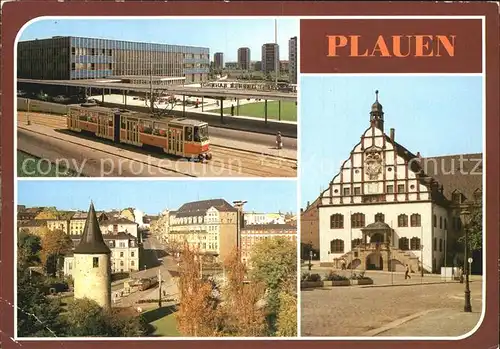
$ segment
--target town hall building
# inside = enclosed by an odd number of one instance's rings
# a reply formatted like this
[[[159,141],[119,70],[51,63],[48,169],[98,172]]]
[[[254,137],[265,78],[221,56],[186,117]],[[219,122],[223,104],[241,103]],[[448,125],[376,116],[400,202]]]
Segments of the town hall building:
[[[340,170],[312,206],[307,208],[302,214],[313,217],[317,209],[317,233],[319,246],[310,246],[319,248],[321,265],[342,268],[364,270],[402,270],[407,265],[414,272],[436,272],[440,272],[440,267],[458,265],[457,258],[464,248],[456,241],[462,234],[463,207],[481,207],[482,191],[482,153],[430,158],[422,158],[418,152],[416,155],[395,141],[395,130],[391,128],[388,136],[384,131],[384,113],[376,92],[376,100],[370,110],[370,124],[343,164]],[[315,232],[311,231],[306,239],[312,240]],[[308,229],[313,226],[308,220]]]

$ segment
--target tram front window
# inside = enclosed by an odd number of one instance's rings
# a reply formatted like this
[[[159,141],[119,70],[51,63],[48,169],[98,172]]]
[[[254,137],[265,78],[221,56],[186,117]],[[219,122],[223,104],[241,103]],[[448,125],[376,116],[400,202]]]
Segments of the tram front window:
[[[194,138],[196,142],[201,142],[206,141],[209,139],[208,132],[208,125],[206,125],[199,127],[195,127],[195,136]]]

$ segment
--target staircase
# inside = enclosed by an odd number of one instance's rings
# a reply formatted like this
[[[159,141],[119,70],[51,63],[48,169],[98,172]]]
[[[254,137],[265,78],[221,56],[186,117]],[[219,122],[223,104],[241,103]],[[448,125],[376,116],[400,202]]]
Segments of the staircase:
[[[360,244],[350,251],[338,258],[332,263],[321,263],[321,266],[330,267],[341,269],[343,263],[347,270],[351,268],[350,263],[353,261],[352,269],[359,269],[366,270],[366,261],[368,256],[373,253],[380,253],[383,260],[383,270],[390,271],[405,271],[405,265],[409,265],[410,272],[415,273],[420,272],[420,263],[419,258],[413,252],[401,250],[393,247],[388,248],[386,244]],[[390,269],[388,262],[389,258],[393,261]],[[428,272],[424,267],[424,272],[428,273]]]

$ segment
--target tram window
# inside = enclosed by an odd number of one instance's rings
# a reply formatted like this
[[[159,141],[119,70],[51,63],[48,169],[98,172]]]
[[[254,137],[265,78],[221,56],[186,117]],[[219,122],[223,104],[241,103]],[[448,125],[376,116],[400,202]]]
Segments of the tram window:
[[[126,129],[126,122],[124,118],[121,118],[121,127],[122,129]]]
[[[192,141],[193,139],[192,140],[193,134],[193,128],[191,126],[187,126],[186,128],[185,126],[185,141]]]
[[[153,135],[164,137],[166,137],[166,133],[167,125],[163,123],[159,123],[155,122],[153,125]]]
[[[113,116],[108,116],[108,126],[113,126]]]
[[[197,142],[207,141],[208,139],[208,125],[202,125],[204,126],[196,127],[194,129],[194,140]]]
[[[140,124],[141,125],[141,129],[139,130],[143,133],[150,134],[152,134],[152,122],[144,120],[142,120]]]

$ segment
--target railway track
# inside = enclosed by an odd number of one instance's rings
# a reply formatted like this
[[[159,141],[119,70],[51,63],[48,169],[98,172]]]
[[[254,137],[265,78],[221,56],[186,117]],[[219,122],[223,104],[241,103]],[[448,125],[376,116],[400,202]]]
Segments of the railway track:
[[[238,176],[279,177],[295,177],[297,172],[296,165],[296,161],[282,157],[237,149],[225,147],[222,145],[211,145],[213,158],[209,163],[198,163],[199,166],[210,166],[211,172],[215,173],[215,177],[219,173],[234,173]],[[66,130],[66,120],[64,117],[47,114],[39,114],[29,113],[29,118],[31,125],[41,125],[56,130]],[[27,125],[28,122],[27,113],[23,112],[18,112],[18,126]],[[130,149],[134,152],[150,155],[159,159],[163,157],[152,154],[141,148],[131,147]],[[204,173],[203,168],[197,168],[195,173]],[[98,141],[98,138],[82,137],[89,140]],[[140,162],[140,160],[128,157],[127,159]],[[191,176],[188,172],[181,174]],[[166,168],[158,167],[164,170]]]

